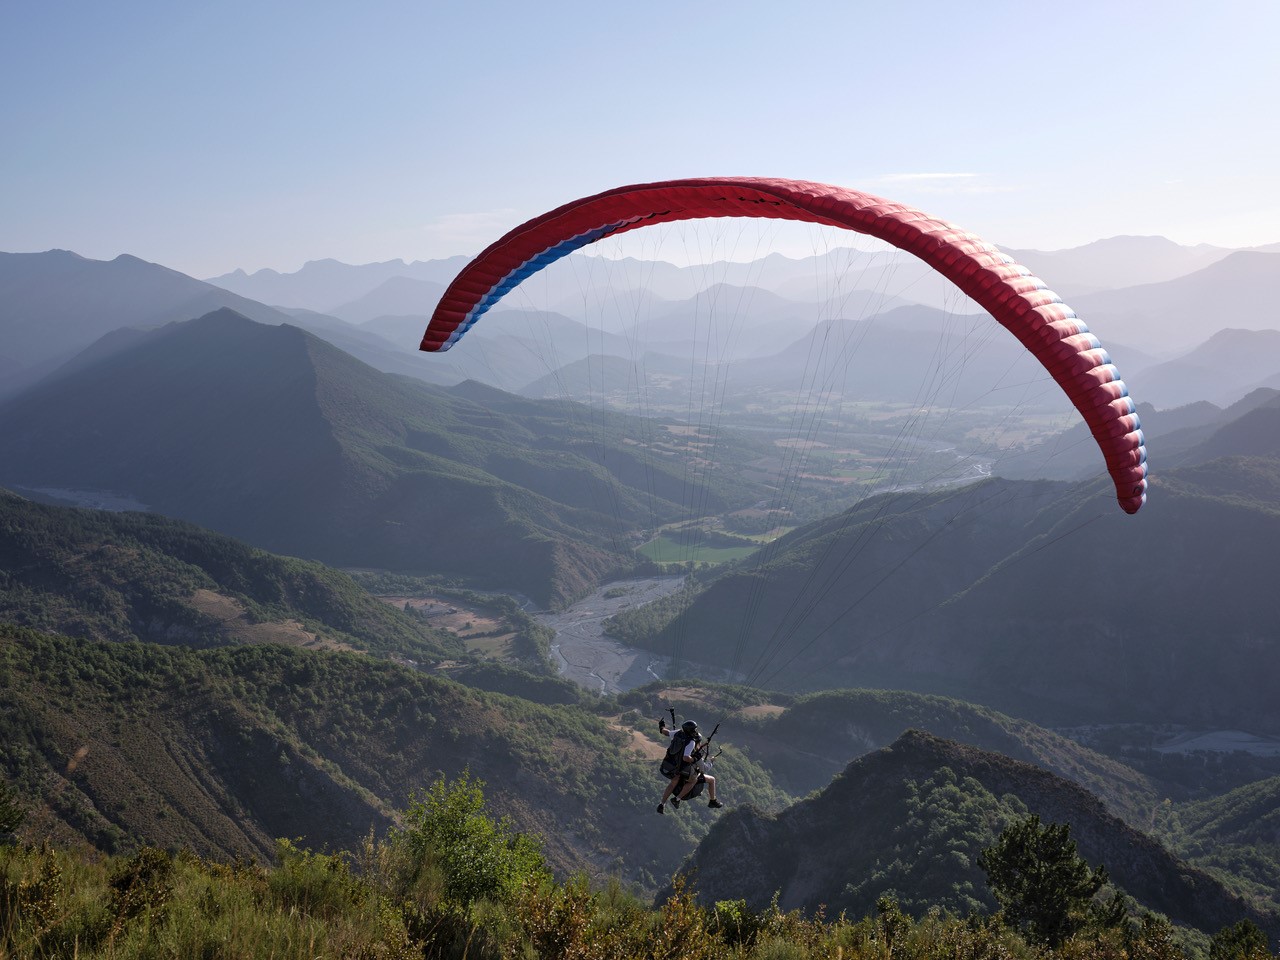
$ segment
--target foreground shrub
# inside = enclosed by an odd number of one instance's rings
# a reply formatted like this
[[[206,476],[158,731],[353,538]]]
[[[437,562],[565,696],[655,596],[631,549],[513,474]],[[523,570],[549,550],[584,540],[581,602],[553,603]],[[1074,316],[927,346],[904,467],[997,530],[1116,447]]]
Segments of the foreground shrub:
[[[441,776],[427,791],[415,795],[404,815],[404,826],[393,835],[392,842],[406,850],[413,864],[415,883],[422,872],[437,871],[442,878],[444,900],[464,908],[482,899],[510,902],[524,887],[551,879],[537,841],[515,831],[506,818],[495,820],[484,812],[483,781],[472,781],[466,771],[456,781],[448,782]]]
[[[206,861],[190,853],[145,849],[132,856],[98,859],[58,848],[0,846],[0,960],[202,958],[217,960],[748,960],[1187,960],[1186,933],[1149,914],[1119,923],[1097,911],[1055,947],[1022,933],[1002,915],[959,917],[935,907],[915,921],[893,897],[880,897],[874,915],[855,920],[781,910],[777,901],[758,911],[739,899],[704,907],[679,877],[665,902],[650,908],[615,880],[598,890],[583,876],[552,883],[536,845],[485,813],[481,785],[465,777],[451,784],[441,780],[415,801],[402,826],[383,842],[370,835],[356,855],[317,853],[280,840],[277,867]],[[1200,941],[1194,960],[1270,960],[1265,934],[1242,922]]]

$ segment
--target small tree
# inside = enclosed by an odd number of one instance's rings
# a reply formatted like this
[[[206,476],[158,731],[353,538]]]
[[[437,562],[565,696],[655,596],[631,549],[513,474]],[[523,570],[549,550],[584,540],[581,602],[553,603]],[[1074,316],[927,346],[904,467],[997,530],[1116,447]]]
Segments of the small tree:
[[[495,820],[484,812],[483,781],[472,781],[466,771],[458,779],[449,784],[440,776],[426,792],[416,794],[404,814],[404,827],[394,835],[397,842],[404,843],[420,863],[433,862],[442,875],[444,899],[465,907],[480,899],[502,900],[511,898],[526,882],[536,882],[550,876],[537,841],[514,830],[506,818]]]
[[[1107,882],[1107,873],[1101,865],[1095,871],[1078,855],[1067,824],[1042,825],[1038,815],[1032,815],[1005,828],[993,846],[983,851],[977,860],[1008,921],[1033,939],[1055,948],[1087,923],[1091,900]]]
[[[1210,960],[1267,960],[1270,956],[1266,934],[1249,920],[1245,919],[1233,925],[1224,928],[1214,935],[1211,941],[1209,955]]]

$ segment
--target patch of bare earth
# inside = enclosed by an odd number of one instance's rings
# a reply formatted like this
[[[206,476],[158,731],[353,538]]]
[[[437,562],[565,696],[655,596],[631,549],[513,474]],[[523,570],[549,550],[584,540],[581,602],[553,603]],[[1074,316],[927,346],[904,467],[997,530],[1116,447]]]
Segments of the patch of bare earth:
[[[260,644],[270,643],[302,647],[312,649],[358,651],[348,644],[322,637],[306,629],[298,620],[255,622],[251,620],[242,604],[234,598],[202,588],[197,590],[189,601],[196,610],[219,621],[219,630],[226,636],[243,643]]]
[[[647,760],[661,760],[665,755],[665,747],[641,732],[628,727],[621,722],[619,718],[614,718],[607,722],[609,726],[629,736],[630,741],[624,748],[631,756]]]
[[[506,620],[483,608],[444,598],[385,596],[378,598],[402,610],[413,610],[426,618],[431,626],[451,633],[463,641],[468,651],[495,660],[506,658],[511,654],[511,643],[517,635],[515,631],[507,629]]]
[[[737,712],[739,716],[751,718],[758,717],[775,717],[785,712],[785,708],[779,705],[773,704],[763,704],[745,707]]]

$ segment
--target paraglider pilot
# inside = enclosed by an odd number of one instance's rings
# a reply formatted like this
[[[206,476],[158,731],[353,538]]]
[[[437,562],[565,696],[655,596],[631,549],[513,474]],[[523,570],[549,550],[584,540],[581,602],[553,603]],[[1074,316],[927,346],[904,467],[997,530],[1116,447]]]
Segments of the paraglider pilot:
[[[724,806],[716,797],[716,780],[708,771],[712,763],[702,748],[702,739],[695,721],[687,719],[678,730],[667,728],[665,720],[659,719],[659,731],[671,740],[661,767],[661,772],[670,778],[657,809],[658,814],[665,814],[665,805],[670,797],[673,808],[677,808],[682,801],[701,791],[701,786],[705,784],[710,797],[708,805],[712,809]],[[679,788],[679,794],[671,796]]]

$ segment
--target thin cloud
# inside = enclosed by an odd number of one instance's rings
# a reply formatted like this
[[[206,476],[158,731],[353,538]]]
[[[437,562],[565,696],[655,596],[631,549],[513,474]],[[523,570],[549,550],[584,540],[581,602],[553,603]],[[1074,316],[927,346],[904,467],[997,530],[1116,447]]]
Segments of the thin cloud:
[[[879,182],[909,182],[932,181],[943,181],[976,178],[980,174],[967,172],[935,172],[933,173],[900,173],[884,174],[876,178]]]
[[[997,184],[986,181],[987,175],[973,172],[920,172],[916,173],[897,173],[883,174],[875,178],[875,182],[900,185],[903,190],[915,194],[932,194],[969,195],[1018,192],[1022,187],[1005,184]]]
[[[467,241],[484,239],[486,244],[509,230],[517,222],[518,212],[509,208],[499,210],[445,214],[419,226],[417,231],[421,235],[435,239],[442,238],[458,241]]]
[[[440,258],[462,254],[473,255],[486,247],[521,221],[520,212],[512,207],[492,210],[442,214],[429,220],[390,231],[383,231],[366,238],[366,246],[382,251],[395,250],[399,256],[407,255],[417,258]]]

